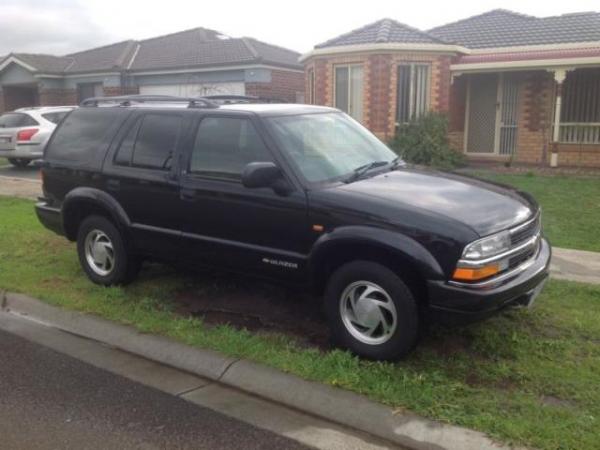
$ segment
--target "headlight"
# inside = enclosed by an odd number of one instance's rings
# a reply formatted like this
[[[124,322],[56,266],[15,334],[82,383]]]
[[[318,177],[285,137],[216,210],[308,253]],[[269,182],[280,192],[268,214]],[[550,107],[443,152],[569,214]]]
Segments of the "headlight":
[[[463,258],[472,260],[483,259],[494,256],[509,250],[511,246],[511,241],[509,231],[504,231],[494,235],[481,239],[470,244],[466,247],[463,253]]]

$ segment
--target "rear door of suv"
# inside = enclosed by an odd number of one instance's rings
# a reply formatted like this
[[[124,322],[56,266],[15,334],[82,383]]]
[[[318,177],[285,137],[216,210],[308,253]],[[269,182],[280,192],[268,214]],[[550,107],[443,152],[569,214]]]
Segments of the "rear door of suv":
[[[103,175],[103,189],[116,199],[129,217],[134,244],[140,252],[157,256],[176,258],[180,247],[181,219],[179,205],[179,187],[176,175],[176,161],[191,121],[191,115],[179,110],[145,110],[141,109],[133,112],[115,140],[104,164]]]
[[[206,112],[193,126],[185,158],[182,162],[180,201],[182,206],[184,248],[190,258],[239,271],[275,277],[279,279],[300,280],[305,274],[306,255],[308,251],[307,202],[304,191],[296,187],[288,195],[279,195],[270,188],[249,189],[242,185],[241,176],[244,167],[251,162],[274,162],[279,165],[276,154],[263,137],[258,119],[250,114],[227,112]]]

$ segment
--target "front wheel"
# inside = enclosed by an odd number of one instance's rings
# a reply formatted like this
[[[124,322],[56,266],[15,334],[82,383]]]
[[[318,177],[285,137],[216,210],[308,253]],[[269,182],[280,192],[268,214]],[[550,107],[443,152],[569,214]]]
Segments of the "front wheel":
[[[8,158],[9,163],[16,167],[20,168],[24,168],[28,166],[29,165],[31,161],[29,159],[17,158]]]
[[[417,303],[411,291],[399,276],[385,266],[367,261],[354,261],[344,265],[334,272],[329,281],[325,295],[325,307],[335,343],[362,357],[378,360],[395,360],[407,355],[414,347],[418,339],[419,319]]]
[[[77,247],[80,263],[90,280],[95,283],[107,286],[117,284],[124,284],[132,280],[138,273],[140,266],[139,258],[127,251],[123,236],[111,221],[101,216],[90,216],[83,220],[78,230]]]

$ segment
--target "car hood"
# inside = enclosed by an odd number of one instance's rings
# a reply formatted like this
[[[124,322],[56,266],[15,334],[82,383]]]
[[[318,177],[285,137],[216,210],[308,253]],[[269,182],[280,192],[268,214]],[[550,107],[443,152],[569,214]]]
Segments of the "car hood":
[[[339,189],[354,195],[375,198],[390,204],[415,208],[440,214],[470,227],[482,237],[521,223],[533,215],[538,208],[534,200],[526,194],[517,191],[509,187],[484,181],[470,177],[447,173],[404,168],[388,172],[337,187]]]

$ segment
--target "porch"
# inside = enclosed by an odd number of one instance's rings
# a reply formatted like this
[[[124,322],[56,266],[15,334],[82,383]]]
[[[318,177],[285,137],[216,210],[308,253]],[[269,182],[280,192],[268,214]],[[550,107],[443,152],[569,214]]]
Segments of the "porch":
[[[512,161],[530,164],[600,167],[600,63],[596,66],[570,66],[512,70],[500,68],[495,69],[454,71],[452,83],[453,100],[450,138],[456,148],[464,152],[470,160],[503,162]]]

